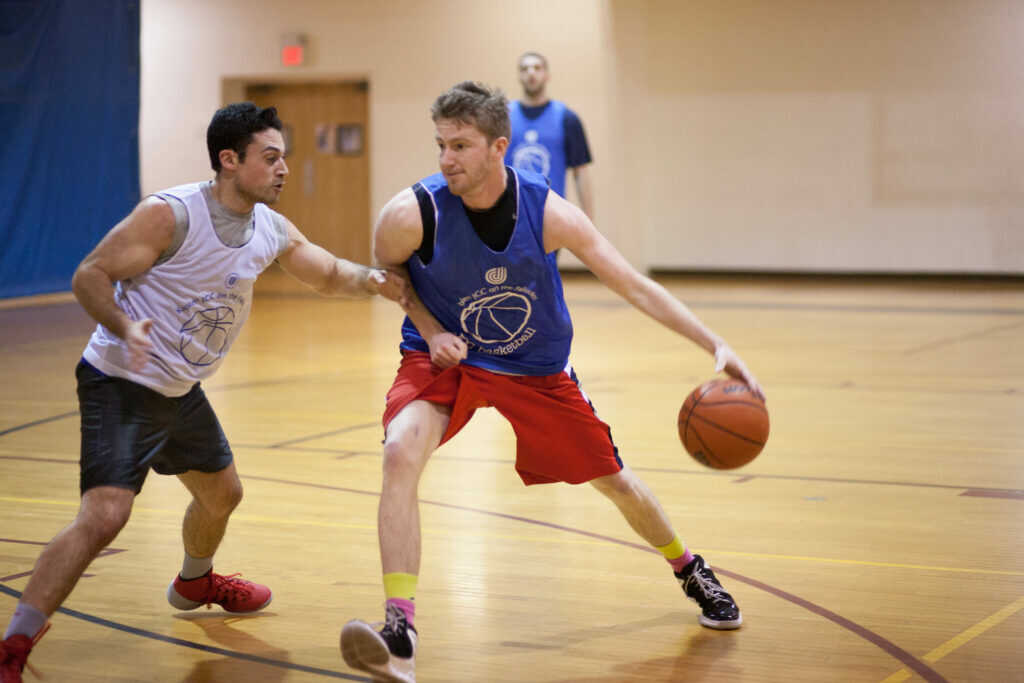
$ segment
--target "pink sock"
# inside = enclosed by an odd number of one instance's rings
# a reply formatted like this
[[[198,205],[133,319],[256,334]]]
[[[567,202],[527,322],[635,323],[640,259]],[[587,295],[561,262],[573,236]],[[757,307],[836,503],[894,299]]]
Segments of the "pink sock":
[[[667,559],[668,563],[672,566],[674,572],[679,572],[694,559],[694,557],[690,550],[687,548],[682,556],[674,559]]]
[[[390,598],[386,600],[386,605],[394,605],[403,611],[410,626],[413,625],[415,614],[415,604],[412,600],[408,600],[400,598]]]

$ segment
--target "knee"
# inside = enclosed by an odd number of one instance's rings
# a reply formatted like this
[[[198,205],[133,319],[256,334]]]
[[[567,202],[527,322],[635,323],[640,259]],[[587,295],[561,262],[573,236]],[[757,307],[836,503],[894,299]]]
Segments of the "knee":
[[[641,494],[641,486],[635,476],[631,476],[624,471],[621,471],[615,474],[602,477],[591,481],[592,485],[599,491],[607,497],[613,500],[620,500],[632,498]]]
[[[219,517],[225,517],[231,514],[236,507],[240,504],[243,498],[243,488],[241,483],[237,478],[224,484],[202,501],[203,506],[212,514]]]
[[[126,496],[122,494],[130,492],[119,492],[112,495],[96,494],[83,499],[83,503],[76,519],[75,523],[87,536],[94,547],[101,549],[113,541],[129,519],[134,495]]]
[[[385,482],[406,481],[416,481],[425,463],[425,456],[407,443],[401,440],[389,441],[385,443],[383,451],[383,472]]]

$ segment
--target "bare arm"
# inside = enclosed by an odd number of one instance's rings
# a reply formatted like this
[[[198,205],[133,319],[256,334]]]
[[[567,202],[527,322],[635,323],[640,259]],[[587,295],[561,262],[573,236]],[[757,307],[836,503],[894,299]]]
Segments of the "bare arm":
[[[585,215],[593,221],[594,217],[593,206],[593,199],[592,178],[590,172],[590,166],[587,164],[571,168],[575,182],[580,205]]]
[[[132,278],[148,270],[172,241],[175,225],[173,210],[165,201],[156,197],[147,197],[124,219],[111,229],[78,266],[72,278],[72,290],[77,300],[91,317],[127,343],[133,369],[140,369],[145,364],[151,344],[148,337],[152,324],[150,319],[134,321],[115,303],[113,286],[115,282]]]
[[[353,298],[366,297],[378,293],[396,301],[404,299],[407,294],[407,286],[401,278],[394,274],[335,257],[325,249],[309,241],[291,222],[286,220],[288,245],[283,253],[279,255],[278,261],[286,272],[324,296],[345,296]]]
[[[394,197],[382,210],[374,231],[374,255],[376,262],[388,270],[400,273],[403,277],[407,277],[406,263],[415,251],[419,248],[423,238],[423,226],[415,193],[407,188]],[[423,304],[414,289],[410,287],[408,299],[403,308],[429,347],[432,362],[442,368],[454,366],[466,357],[468,350],[465,341],[445,329]]]
[[[547,252],[560,248],[567,248],[608,287],[639,309],[670,329],[686,337],[716,357],[716,371],[724,370],[731,375],[745,381],[755,393],[763,398],[763,393],[758,382],[739,357],[724,340],[710,330],[680,301],[659,284],[638,272],[604,236],[599,233],[590,220],[581,210],[549,190],[544,216],[544,247]]]

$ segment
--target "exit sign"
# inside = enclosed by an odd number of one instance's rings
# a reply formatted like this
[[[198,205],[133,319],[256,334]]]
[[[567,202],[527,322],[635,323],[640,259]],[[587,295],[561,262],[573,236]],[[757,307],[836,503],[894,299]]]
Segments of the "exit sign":
[[[288,34],[283,37],[280,55],[282,65],[288,67],[301,66],[305,63],[306,55],[306,48],[307,40],[305,34]]]

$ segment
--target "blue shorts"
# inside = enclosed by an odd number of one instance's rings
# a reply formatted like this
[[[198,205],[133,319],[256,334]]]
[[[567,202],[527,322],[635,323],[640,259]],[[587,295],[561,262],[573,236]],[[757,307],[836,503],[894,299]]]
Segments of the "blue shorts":
[[[198,383],[183,397],[168,397],[134,382],[102,374],[83,360],[75,367],[81,419],[80,489],[82,493],[97,486],[113,486],[140,491],[150,468],[161,474],[180,474],[190,470],[217,472],[231,464],[233,455],[217,417]]]

